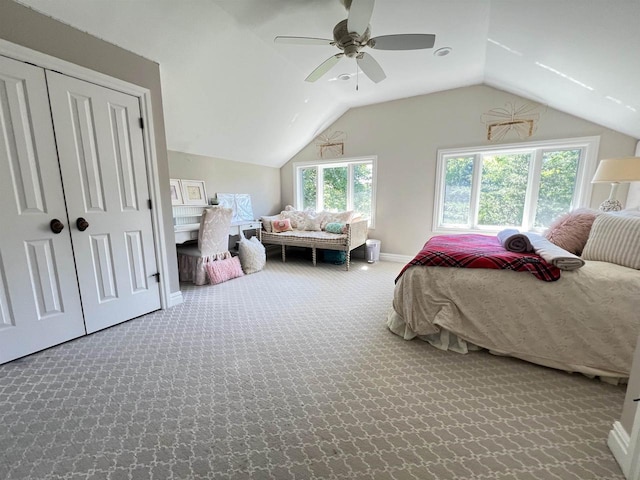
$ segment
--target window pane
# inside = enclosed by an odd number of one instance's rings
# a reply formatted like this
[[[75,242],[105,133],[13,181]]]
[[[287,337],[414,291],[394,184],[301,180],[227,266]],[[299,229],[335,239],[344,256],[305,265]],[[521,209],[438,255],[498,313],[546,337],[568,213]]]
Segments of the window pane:
[[[371,208],[373,184],[373,169],[372,164],[357,164],[353,166],[354,176],[354,180],[353,191],[354,199],[353,203],[355,211],[361,213],[364,218],[371,219]]]
[[[311,168],[307,168],[301,169],[302,185],[303,186],[302,193],[302,210],[311,209],[316,209],[317,195],[317,168],[313,167]]]
[[[543,152],[539,192],[534,227],[548,227],[552,221],[561,214],[567,212],[571,209],[581,151],[580,149]]]
[[[470,208],[474,156],[467,157],[451,158],[446,160],[445,167],[444,203],[443,208],[442,223],[450,225],[466,225],[470,224]]]
[[[518,226],[522,225],[529,166],[531,157],[530,153],[514,153],[487,156],[483,156],[482,174],[478,214],[478,225],[487,226]]]
[[[347,166],[342,167],[323,168],[324,182],[323,188],[324,202],[324,209],[332,211],[343,211],[347,209]]]

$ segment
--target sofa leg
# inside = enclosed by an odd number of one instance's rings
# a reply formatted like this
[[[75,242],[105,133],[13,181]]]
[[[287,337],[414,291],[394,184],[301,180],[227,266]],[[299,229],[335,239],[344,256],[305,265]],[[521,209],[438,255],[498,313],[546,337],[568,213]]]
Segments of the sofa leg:
[[[349,271],[350,267],[350,250],[347,250],[346,253],[346,271]]]
[[[285,245],[282,245],[282,262],[285,263],[286,261],[286,249]]]
[[[312,247],[312,258],[313,266],[316,266],[316,248],[314,247]]]

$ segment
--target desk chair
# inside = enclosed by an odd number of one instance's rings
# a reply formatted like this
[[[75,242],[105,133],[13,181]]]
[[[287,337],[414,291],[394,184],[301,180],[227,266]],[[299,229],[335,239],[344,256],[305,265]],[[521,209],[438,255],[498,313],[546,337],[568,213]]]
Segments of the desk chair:
[[[213,207],[205,208],[201,218],[197,245],[181,245],[177,247],[179,275],[180,281],[192,282],[196,285],[203,285],[209,283],[205,266],[208,262],[230,258],[229,246],[229,232],[233,211],[229,208],[215,206]]]

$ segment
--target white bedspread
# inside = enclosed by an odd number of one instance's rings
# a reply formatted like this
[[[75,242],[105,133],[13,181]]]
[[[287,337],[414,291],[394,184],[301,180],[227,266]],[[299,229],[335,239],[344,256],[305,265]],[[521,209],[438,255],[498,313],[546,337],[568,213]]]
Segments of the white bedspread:
[[[640,271],[609,263],[589,261],[579,270],[562,272],[562,278],[555,282],[542,282],[528,273],[499,270],[413,266],[406,271],[396,285],[393,304],[387,323],[392,332],[409,339],[419,336],[427,340],[428,335],[437,344],[443,330],[454,334],[451,349],[464,352],[466,348],[464,340],[488,349],[495,353],[512,356],[550,367],[593,375],[628,377],[636,341],[640,332]]]

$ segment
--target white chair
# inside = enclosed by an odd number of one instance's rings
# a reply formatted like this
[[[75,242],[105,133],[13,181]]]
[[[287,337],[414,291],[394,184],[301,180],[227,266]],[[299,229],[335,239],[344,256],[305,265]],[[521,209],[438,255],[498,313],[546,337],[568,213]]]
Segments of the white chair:
[[[217,206],[204,209],[201,219],[197,245],[181,245],[177,247],[179,275],[180,281],[191,282],[197,285],[203,285],[209,283],[205,265],[209,262],[230,258],[229,246],[229,232],[233,212],[231,208],[226,208]]]

